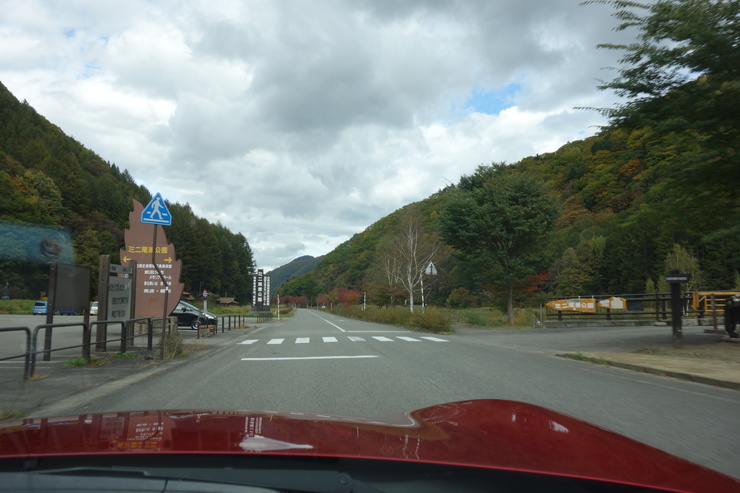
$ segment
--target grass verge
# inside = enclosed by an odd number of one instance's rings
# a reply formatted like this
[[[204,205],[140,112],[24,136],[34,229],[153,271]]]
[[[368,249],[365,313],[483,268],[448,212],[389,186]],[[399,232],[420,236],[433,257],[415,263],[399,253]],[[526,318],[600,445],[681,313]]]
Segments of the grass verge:
[[[20,315],[31,314],[34,304],[34,300],[0,300],[0,314],[7,314]]]
[[[68,358],[63,364],[64,368],[77,367],[96,366],[100,366],[108,362],[108,358],[100,358],[92,357],[89,361],[82,357]]]
[[[0,409],[0,421],[4,420],[17,419],[27,416],[27,414],[26,413],[11,411],[1,411]]]
[[[577,353],[566,353],[559,356],[561,356],[570,359],[586,362],[598,364],[606,366],[609,366],[609,362],[601,358],[594,357],[588,356],[579,352]]]

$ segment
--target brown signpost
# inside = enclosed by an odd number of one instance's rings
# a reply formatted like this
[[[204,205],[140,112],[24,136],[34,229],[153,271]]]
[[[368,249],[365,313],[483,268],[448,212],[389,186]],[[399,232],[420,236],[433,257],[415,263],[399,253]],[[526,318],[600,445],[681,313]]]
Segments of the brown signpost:
[[[129,265],[132,261],[136,261],[137,274],[136,276],[134,317],[160,317],[170,314],[175,308],[181,297],[184,287],[180,280],[182,262],[176,258],[174,245],[167,242],[163,226],[159,224],[146,224],[142,222],[143,205],[134,199],[134,209],[129,215],[130,228],[124,232],[125,246],[120,252],[121,265]]]

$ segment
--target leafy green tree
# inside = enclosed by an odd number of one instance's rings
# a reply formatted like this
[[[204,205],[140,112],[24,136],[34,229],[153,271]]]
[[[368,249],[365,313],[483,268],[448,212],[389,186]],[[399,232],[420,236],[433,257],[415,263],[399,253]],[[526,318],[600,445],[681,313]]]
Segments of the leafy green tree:
[[[740,181],[740,162],[736,145],[740,140],[740,17],[740,2],[715,0],[659,0],[655,2],[640,2],[629,0],[591,0],[583,3],[609,4],[616,9],[614,15],[620,22],[616,30],[637,29],[637,36],[634,42],[627,44],[601,44],[602,48],[625,51],[617,77],[599,88],[612,90],[627,100],[614,108],[602,110],[610,117],[612,126],[636,128],[648,126],[659,135],[672,134],[683,150],[671,164],[662,186],[667,192],[659,210],[679,209],[685,221],[693,220],[695,227],[712,228],[710,237],[740,231],[740,222],[726,219],[728,214],[737,214],[740,204],[737,186]]]
[[[601,292],[600,281],[600,272],[605,264],[605,250],[606,238],[602,236],[596,236],[588,240],[583,240],[574,248],[567,248],[560,260],[560,271],[556,277],[556,293],[561,296],[572,296],[596,294]]]
[[[475,305],[475,300],[474,298],[467,289],[463,287],[460,287],[453,290],[448,297],[446,301],[448,305],[452,307],[459,308],[465,308],[470,307]]]
[[[507,313],[510,324],[514,323],[513,302],[513,288],[517,279],[521,280],[539,271],[544,263],[543,248],[545,237],[553,227],[559,211],[556,201],[548,195],[541,183],[527,176],[509,173],[504,165],[494,165],[490,167],[479,167],[475,174],[463,177],[456,189],[450,192],[447,204],[440,217],[440,227],[444,240],[467,258],[477,258],[487,263],[492,284],[505,289],[507,293]]]
[[[283,284],[280,289],[281,296],[303,297],[310,302],[320,293],[320,286],[318,281],[314,277],[309,274],[290,279]]]
[[[693,291],[703,288],[703,277],[698,260],[680,245],[674,244],[673,249],[666,255],[664,273],[659,278],[658,289],[663,292],[670,292],[670,287],[665,279],[665,275],[675,269],[682,273],[690,274],[691,278],[685,287],[687,291]]]

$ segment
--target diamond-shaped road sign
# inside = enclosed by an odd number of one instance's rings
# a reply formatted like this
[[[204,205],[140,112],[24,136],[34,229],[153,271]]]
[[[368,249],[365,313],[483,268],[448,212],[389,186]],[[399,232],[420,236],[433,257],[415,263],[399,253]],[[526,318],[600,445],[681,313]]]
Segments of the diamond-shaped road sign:
[[[152,199],[142,212],[141,219],[142,224],[143,223],[165,225],[171,225],[172,217],[160,193],[157,193]]]

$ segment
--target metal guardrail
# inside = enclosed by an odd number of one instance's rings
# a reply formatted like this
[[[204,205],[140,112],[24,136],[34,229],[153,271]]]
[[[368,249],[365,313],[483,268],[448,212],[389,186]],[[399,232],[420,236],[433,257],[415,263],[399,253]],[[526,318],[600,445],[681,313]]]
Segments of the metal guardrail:
[[[256,314],[257,321],[258,323],[267,321],[272,319],[274,317],[273,316],[272,312],[255,312]]]
[[[155,329],[161,329],[161,323],[155,327],[157,321],[162,321],[161,317],[143,317],[122,321],[112,321],[100,320],[87,323],[44,324],[36,326],[33,330],[26,326],[0,328],[0,332],[22,332],[26,334],[25,353],[0,358],[1,361],[24,358],[24,380],[31,378],[34,374],[38,355],[42,353],[44,361],[49,361],[53,352],[70,349],[81,348],[83,358],[91,362],[91,347],[95,345],[101,347],[104,352],[107,343],[120,342],[120,352],[125,353],[136,338],[147,337],[147,351],[153,350],[153,338]],[[68,328],[77,327],[82,329],[82,343],[62,347],[37,349],[39,342],[39,334],[44,331],[44,340],[51,341],[51,333],[56,329]],[[218,316],[217,329],[220,324],[222,334],[227,330],[243,327],[248,318],[245,314]],[[121,337],[92,341],[92,332],[94,327],[99,325],[114,326],[121,326]],[[145,333],[135,334],[136,324],[146,323],[146,329]],[[168,324],[169,331],[177,327],[176,322]]]
[[[22,331],[26,333],[26,353],[0,358],[0,361],[24,358],[24,381],[34,376],[37,358],[40,353],[45,361],[49,361],[52,352],[78,348],[82,348],[82,357],[91,362],[91,348],[93,344],[121,341],[121,352],[127,352],[127,342],[137,337],[147,336],[147,349],[151,350],[153,346],[153,318],[138,318],[125,321],[99,321],[88,323],[43,324],[37,326],[32,330],[27,327],[18,327],[0,328],[0,332]],[[37,349],[39,344],[39,333],[43,330],[45,339],[50,337],[54,329],[73,327],[82,328],[82,343],[62,347]],[[97,324],[120,325],[122,336],[118,338],[92,342],[92,327]],[[147,333],[136,335],[132,333],[133,323],[147,321]]]
[[[34,375],[37,355],[43,353],[44,355],[44,361],[50,361],[51,352],[82,347],[82,357],[89,361],[91,360],[90,351],[90,325],[71,323],[69,324],[43,324],[38,326],[33,330],[31,344],[31,358],[29,372],[29,377]],[[36,351],[37,345],[38,334],[41,330],[45,330],[45,337],[50,337],[52,329],[63,327],[82,327],[83,331],[83,343],[80,345],[67,346],[53,349],[45,349],[41,351]]]
[[[222,334],[227,330],[231,330],[235,328],[239,328],[244,326],[247,318],[245,314],[238,314],[234,315],[228,315],[216,316],[219,322],[216,326],[220,325]]]
[[[24,380],[30,377],[29,371],[30,367],[31,351],[31,330],[27,327],[9,327],[5,328],[0,328],[0,332],[7,332],[22,331],[26,333],[26,349],[25,353],[13,356],[0,358],[0,361],[15,359],[23,357],[25,358],[24,371]]]

